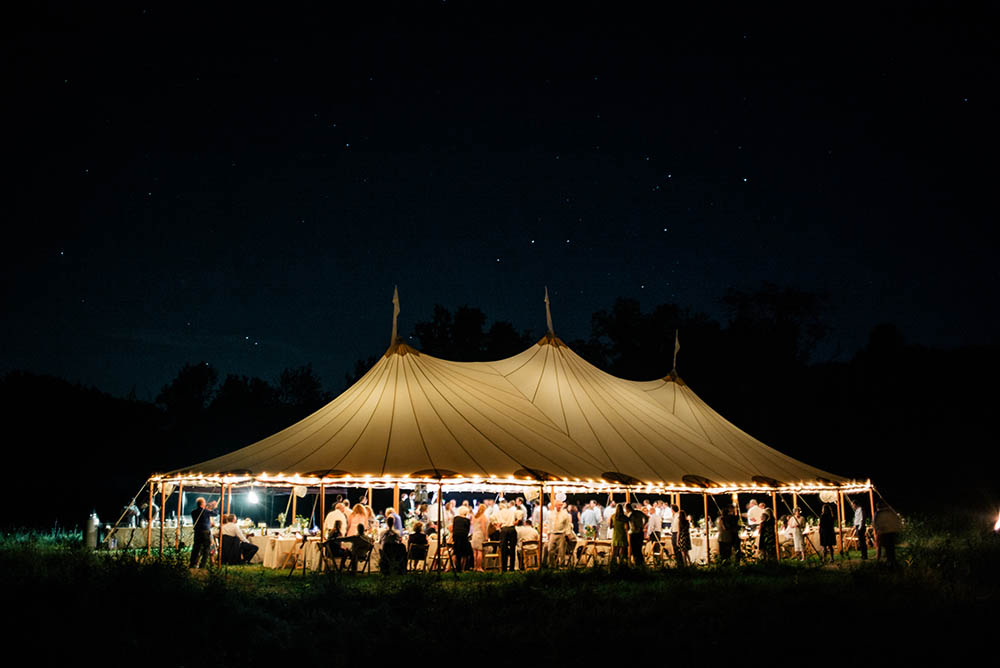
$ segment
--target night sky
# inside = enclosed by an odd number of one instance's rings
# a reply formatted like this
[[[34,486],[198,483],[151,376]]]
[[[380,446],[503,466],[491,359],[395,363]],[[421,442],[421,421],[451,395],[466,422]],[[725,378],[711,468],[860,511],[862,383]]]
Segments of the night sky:
[[[355,360],[382,353],[390,341],[392,287],[399,285],[402,333],[431,316],[433,304],[468,305],[541,336],[545,326],[543,286],[550,290],[556,333],[566,340],[589,337],[591,314],[622,296],[639,299],[646,310],[669,301],[724,318],[721,298],[729,287],[752,292],[764,282],[829,294],[830,333],[818,356],[852,356],[878,322],[896,322],[911,342],[944,347],[997,342],[996,177],[998,103],[995,10],[933,7],[835,17],[707,15],[655,15],[583,2],[541,14],[532,3],[365,3],[369,11],[279,3],[258,11],[234,3],[209,11],[154,3],[123,8],[34,3],[3,26],[6,195],[4,201],[2,371],[25,369],[151,400],[186,362],[209,361],[221,371],[275,379],[282,369],[311,363],[330,390],[338,391]]]

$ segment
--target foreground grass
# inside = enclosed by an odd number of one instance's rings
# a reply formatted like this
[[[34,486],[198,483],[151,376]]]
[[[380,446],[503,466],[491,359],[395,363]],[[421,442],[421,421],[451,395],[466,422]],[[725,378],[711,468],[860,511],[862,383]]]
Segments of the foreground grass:
[[[661,653],[713,660],[728,653],[795,652],[795,656],[873,658],[888,652],[926,659],[938,651],[951,658],[971,654],[992,640],[984,631],[995,625],[1000,578],[1000,539],[975,527],[941,529],[913,521],[898,569],[853,560],[830,567],[795,563],[687,570],[542,572],[491,574],[380,576],[296,575],[251,566],[190,575],[183,558],[145,561],[122,555],[93,554],[67,541],[8,535],[0,544],[0,576],[8,610],[17,614],[2,626],[12,639],[38,638],[41,631],[56,640],[46,651],[76,653],[86,648],[115,659],[148,660],[157,665],[228,665],[271,658],[338,662],[347,658],[439,656],[460,646],[468,657],[488,661],[507,648],[554,657],[621,655],[622,649],[644,646]]]

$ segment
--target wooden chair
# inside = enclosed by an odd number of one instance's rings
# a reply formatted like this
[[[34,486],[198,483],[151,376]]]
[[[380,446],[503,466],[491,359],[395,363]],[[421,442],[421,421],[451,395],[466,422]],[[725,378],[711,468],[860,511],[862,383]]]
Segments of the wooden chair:
[[[538,570],[540,567],[540,540],[526,540],[521,543],[520,550],[520,562],[523,570]]]
[[[490,570],[499,571],[501,568],[500,562],[499,541],[486,541],[483,546],[483,555],[482,566],[484,570]]]
[[[433,571],[439,569],[446,571],[454,569],[453,546],[449,544],[439,545],[435,551],[430,564],[429,570]]]

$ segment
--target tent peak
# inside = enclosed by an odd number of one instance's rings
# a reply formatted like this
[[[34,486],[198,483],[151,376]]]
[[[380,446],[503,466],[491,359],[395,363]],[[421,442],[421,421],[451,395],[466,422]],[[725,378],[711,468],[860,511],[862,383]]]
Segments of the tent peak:
[[[420,355],[419,351],[405,343],[401,338],[397,338],[384,354],[383,357],[387,358],[394,354],[405,355],[409,354]]]
[[[552,345],[556,347],[568,347],[562,340],[551,333],[546,333],[537,343],[537,345]]]
[[[674,382],[681,386],[687,386],[684,380],[680,377],[675,368],[666,376],[662,378],[666,382]]]

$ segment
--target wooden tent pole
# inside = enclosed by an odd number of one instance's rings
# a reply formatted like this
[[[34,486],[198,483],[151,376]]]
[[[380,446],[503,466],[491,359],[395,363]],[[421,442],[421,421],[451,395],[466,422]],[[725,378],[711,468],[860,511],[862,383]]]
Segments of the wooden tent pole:
[[[151,556],[151,539],[152,535],[153,507],[153,486],[150,481],[149,486],[148,515],[147,526],[147,556]]]
[[[776,505],[777,492],[772,491],[772,513],[776,555],[777,559],[780,563],[781,552],[780,551],[780,540],[778,530],[777,503]]]
[[[395,513],[400,514],[400,492],[399,483],[395,482],[393,490],[393,509]]]
[[[838,529],[839,543],[839,551],[842,557],[843,556],[844,550],[844,546],[843,535],[844,529],[843,522],[844,524],[843,507],[843,493],[838,489],[837,496]]]
[[[294,485],[292,490],[292,499],[291,518],[291,522],[294,523],[296,519],[297,515],[297,494],[296,495]]]
[[[166,501],[165,486],[161,483],[160,487],[161,493],[160,516],[159,557],[163,558],[163,549],[165,525],[165,505]]]
[[[874,501],[873,496],[873,491],[870,485],[869,488],[869,497],[871,513],[871,521],[870,525],[874,527],[875,511]],[[878,538],[878,534],[875,534],[876,546],[875,544],[876,550],[878,547],[877,542]],[[867,537],[864,538],[867,540]],[[878,552],[875,553],[878,554]]]
[[[222,533],[221,529],[222,525],[222,517],[220,512],[218,527],[218,565],[220,569],[222,566]],[[221,485],[220,504],[220,508],[224,507],[226,487],[224,481]],[[209,524],[211,520],[209,516]]]
[[[710,537],[710,525],[708,511],[708,497],[707,492],[703,492],[704,531],[705,545],[706,565],[711,564]]]
[[[320,489],[320,514],[319,518],[320,534],[321,541],[325,540],[326,537],[325,532],[325,485],[321,482]],[[325,560],[321,559],[320,563],[322,568],[324,561]]]
[[[182,504],[183,498],[183,481],[179,482],[178,497],[178,503],[176,527],[176,550],[180,550],[181,532],[181,518],[183,510]]]
[[[438,500],[437,525],[438,540],[437,543],[437,554],[438,570],[439,575],[443,569],[442,558],[443,560],[442,539],[442,532],[443,510],[442,506],[443,484],[439,479]]]

